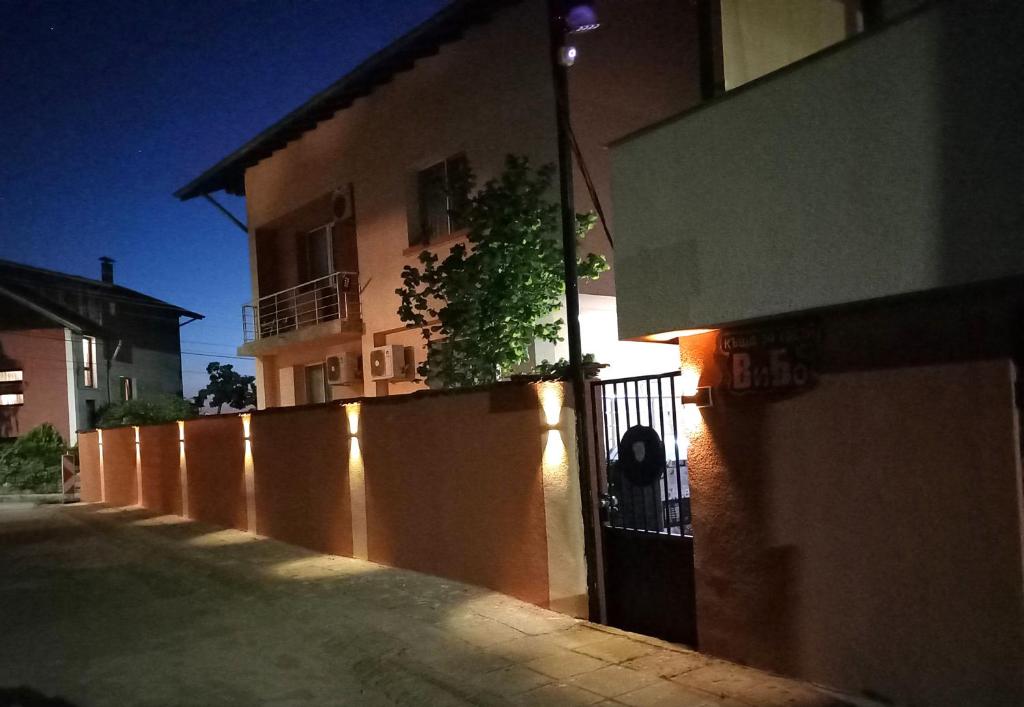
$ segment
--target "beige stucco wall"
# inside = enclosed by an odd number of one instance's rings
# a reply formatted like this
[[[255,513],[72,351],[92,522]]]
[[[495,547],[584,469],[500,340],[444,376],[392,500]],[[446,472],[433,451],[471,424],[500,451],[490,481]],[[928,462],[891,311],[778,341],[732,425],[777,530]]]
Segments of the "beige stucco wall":
[[[483,586],[573,616],[587,617],[588,603],[572,401],[564,383],[506,383],[474,390],[372,399],[343,405],[336,403],[263,411],[245,415],[207,416],[185,422],[181,443],[177,423],[141,427],[137,467],[134,429],[129,427],[82,434],[82,498],[122,505],[135,504],[139,480],[143,489],[167,482],[172,497],[146,494],[142,505],[167,513],[166,502],[187,501],[189,518],[257,533],[324,552],[343,554]],[[172,482],[184,463],[185,495]]]
[[[1024,582],[1019,421],[1014,402],[1015,372],[1008,355],[1019,297],[964,298],[885,305],[820,316],[822,341],[816,386],[792,396],[716,392],[714,408],[690,411],[691,435],[689,458],[694,523],[698,634],[702,651],[900,705],[941,707],[1014,705],[1024,703]],[[722,380],[713,333],[680,339],[684,373],[699,373],[703,384],[715,386]]]
[[[548,39],[544,0],[527,0],[498,14],[492,22],[469,30],[461,41],[442,47],[438,55],[420,60],[416,65],[251,169],[246,174],[247,208],[252,232],[351,182],[354,189],[364,336],[359,344],[366,362],[375,337],[385,331],[387,343],[422,347],[419,331],[394,332],[402,326],[396,314],[402,266],[415,263],[418,252],[408,250],[408,219],[416,171],[464,150],[482,182],[499,172],[508,152],[527,154],[537,165],[555,160],[554,112],[548,55]],[[610,208],[605,143],[690,105],[696,98],[697,74],[694,43],[684,41],[693,28],[692,7],[672,0],[614,1],[602,5],[606,26],[579,41],[583,54],[572,75],[576,131],[606,206]],[[275,352],[275,361],[260,375],[266,387],[278,383],[281,369],[319,360],[337,340],[315,347],[291,347]],[[378,394],[364,364],[364,386],[334,392],[337,397]],[[604,232],[596,228],[584,248],[611,255]],[[609,294],[615,277],[609,274],[595,285],[583,283],[588,292]],[[581,176],[576,187],[579,211],[592,208]],[[421,386],[409,383],[390,383],[389,393],[411,392]],[[651,349],[657,362],[666,357],[658,347]],[[644,356],[640,350],[630,350],[629,357]],[[264,397],[272,401],[281,397],[272,392]]]
[[[617,219],[617,289],[621,335],[630,337],[731,322],[897,294],[994,279],[1024,272],[1024,251],[1020,247],[1024,184],[1024,93],[1008,89],[1020,80],[1019,28],[1024,25],[1024,4],[1002,0],[987,3],[980,13],[972,2],[940,2],[904,21],[726,95],[723,99],[614,148],[614,195]]]

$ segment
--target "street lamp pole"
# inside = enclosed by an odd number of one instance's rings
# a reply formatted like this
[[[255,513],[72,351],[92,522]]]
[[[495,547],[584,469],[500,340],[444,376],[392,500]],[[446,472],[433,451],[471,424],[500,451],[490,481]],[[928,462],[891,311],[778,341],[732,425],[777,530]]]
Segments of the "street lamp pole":
[[[573,190],[573,166],[568,87],[568,67],[575,58],[575,49],[568,44],[570,30],[566,17],[569,4],[564,0],[548,0],[551,62],[555,102],[558,163],[566,307],[567,340],[569,351],[569,370],[575,413],[575,430],[581,499],[590,619],[597,621],[605,621],[599,589],[599,572],[595,516],[596,510],[588,442],[589,429],[586,384],[583,368],[579,318],[579,295],[576,242],[576,219]]]

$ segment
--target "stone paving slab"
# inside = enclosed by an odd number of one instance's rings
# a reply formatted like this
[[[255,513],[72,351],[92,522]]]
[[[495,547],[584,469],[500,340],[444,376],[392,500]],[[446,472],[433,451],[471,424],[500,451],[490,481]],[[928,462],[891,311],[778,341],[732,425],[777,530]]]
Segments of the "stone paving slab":
[[[61,695],[77,707],[119,705],[676,705],[682,707],[833,707],[847,703],[814,687],[720,661],[657,640],[575,620],[481,588],[347,558],[322,555],[268,539],[137,509],[115,509],[94,505],[28,507],[0,508],[0,579],[0,704],[6,689],[24,685],[45,695]]]

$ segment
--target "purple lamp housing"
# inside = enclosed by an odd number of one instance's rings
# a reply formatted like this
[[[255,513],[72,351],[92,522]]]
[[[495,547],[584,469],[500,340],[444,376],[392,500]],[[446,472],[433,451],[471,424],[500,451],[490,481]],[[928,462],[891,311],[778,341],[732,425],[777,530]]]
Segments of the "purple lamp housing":
[[[600,25],[594,6],[594,2],[571,1],[567,3],[567,9],[565,15],[565,22],[567,31],[571,34],[579,34],[591,31],[598,28]]]

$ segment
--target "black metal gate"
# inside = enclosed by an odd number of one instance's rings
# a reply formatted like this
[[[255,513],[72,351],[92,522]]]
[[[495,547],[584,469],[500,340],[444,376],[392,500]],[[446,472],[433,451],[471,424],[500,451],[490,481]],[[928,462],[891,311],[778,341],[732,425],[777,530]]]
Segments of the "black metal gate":
[[[594,382],[591,389],[594,433],[601,504],[602,538],[608,620],[610,625],[696,646],[693,545],[685,426],[678,371],[664,374]]]

